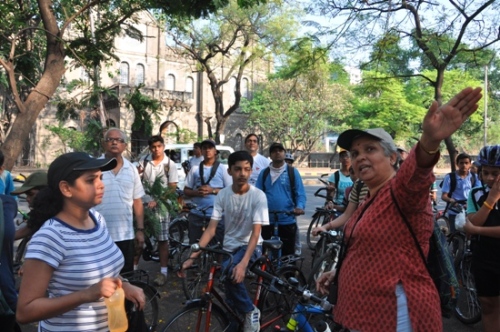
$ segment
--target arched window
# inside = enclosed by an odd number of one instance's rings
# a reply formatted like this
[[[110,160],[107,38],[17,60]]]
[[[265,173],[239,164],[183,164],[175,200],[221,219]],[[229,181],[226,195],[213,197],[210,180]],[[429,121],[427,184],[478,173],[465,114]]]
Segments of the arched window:
[[[144,65],[140,64],[137,64],[136,69],[135,80],[136,86],[140,86],[139,85],[144,83],[145,81],[145,69]]]
[[[120,84],[125,85],[129,85],[129,66],[127,62],[122,62],[120,65]]]
[[[175,85],[176,81],[175,80],[175,76],[173,74],[169,74],[167,75],[166,86],[166,90],[171,91],[175,91]]]
[[[229,94],[228,99],[230,102],[230,104],[234,104],[235,102],[235,93],[234,93],[236,89],[236,79],[235,77],[231,77],[228,83],[228,92]]]
[[[241,91],[242,97],[246,98],[247,100],[249,97],[249,80],[247,78],[243,78],[241,82]]]
[[[192,94],[194,90],[194,81],[192,77],[187,77],[186,80],[185,92],[191,93]]]

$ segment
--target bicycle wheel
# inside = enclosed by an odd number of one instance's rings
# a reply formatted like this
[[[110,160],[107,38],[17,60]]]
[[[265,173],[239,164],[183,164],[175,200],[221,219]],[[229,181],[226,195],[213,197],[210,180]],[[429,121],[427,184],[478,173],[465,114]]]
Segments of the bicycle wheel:
[[[131,284],[138,287],[142,289],[145,295],[146,301],[145,305],[143,310],[146,323],[149,331],[154,331],[158,323],[159,310],[158,303],[158,299],[159,295],[155,288],[143,282],[135,281],[130,281]],[[126,313],[130,315],[130,310],[135,310],[133,304],[129,311],[128,309]]]
[[[481,320],[481,311],[480,304],[478,299],[473,275],[471,271],[471,261],[472,257],[470,253],[463,255],[463,259],[460,265],[459,282],[460,285],[455,312],[456,317],[464,324],[475,324]]]
[[[439,228],[444,234],[446,236],[450,235],[450,223],[447,217],[443,215],[438,218],[437,218],[435,222],[437,223]]]
[[[314,250],[317,241],[313,239],[313,237],[311,233],[314,228],[318,227],[323,225],[331,219],[329,219],[330,213],[326,212],[322,212],[318,211],[313,216],[313,218],[310,223],[306,234],[306,239],[308,247],[312,250]]]
[[[285,265],[276,270],[276,274],[279,278],[284,280],[289,281],[289,278],[293,277],[297,280],[300,286],[305,286],[306,284],[306,279],[304,275],[301,270],[297,267],[292,265]]]
[[[183,332],[187,331],[198,332],[205,332],[206,330],[207,303],[205,305],[198,301],[195,301],[187,305],[175,314],[169,321],[163,331],[164,332]],[[209,331],[219,332],[228,330],[230,323],[223,311],[218,305],[211,303],[211,315]]]
[[[297,301],[295,294],[288,293],[283,291],[279,294],[272,292],[267,289],[263,289],[262,293],[259,300],[258,307],[261,313],[261,332],[266,331],[275,331],[275,325],[286,326],[289,320]]]
[[[323,254],[316,262],[311,271],[309,277],[307,281],[308,289],[312,291],[316,289],[316,281],[323,273],[331,271],[335,269],[338,260],[337,249],[331,249]]]

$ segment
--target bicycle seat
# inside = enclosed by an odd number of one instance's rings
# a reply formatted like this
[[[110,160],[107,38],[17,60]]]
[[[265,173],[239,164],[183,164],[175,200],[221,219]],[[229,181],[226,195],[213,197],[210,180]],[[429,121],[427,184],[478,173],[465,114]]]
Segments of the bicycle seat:
[[[263,250],[265,253],[266,249],[278,250],[281,249],[283,242],[280,240],[272,239],[270,240],[264,240],[262,243]]]

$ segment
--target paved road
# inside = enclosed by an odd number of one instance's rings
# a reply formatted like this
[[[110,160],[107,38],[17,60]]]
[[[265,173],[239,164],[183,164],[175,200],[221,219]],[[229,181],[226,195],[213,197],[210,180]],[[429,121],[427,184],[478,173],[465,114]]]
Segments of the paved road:
[[[164,325],[173,314],[182,307],[182,305],[185,300],[182,290],[181,280],[173,273],[169,273],[166,285],[158,288],[161,296],[160,303],[160,317],[158,331],[160,331]],[[306,187],[308,201],[305,215],[298,218],[298,221],[302,234],[305,234],[313,213],[316,206],[321,206],[323,203],[323,199],[314,197],[314,192],[321,186],[308,184]],[[468,326],[462,324],[455,317],[449,319],[443,318],[443,328],[445,332],[477,332],[481,331],[480,324]],[[159,269],[158,263],[154,263],[141,261],[140,267],[150,273],[152,280],[155,276]],[[310,260],[311,254],[305,245],[305,235],[302,239],[303,245],[303,255],[305,259],[303,266],[305,275],[309,273]],[[22,327],[24,332],[37,332],[36,324],[30,324]],[[314,181],[304,181],[307,183],[314,183]],[[311,176],[307,179],[313,179]]]

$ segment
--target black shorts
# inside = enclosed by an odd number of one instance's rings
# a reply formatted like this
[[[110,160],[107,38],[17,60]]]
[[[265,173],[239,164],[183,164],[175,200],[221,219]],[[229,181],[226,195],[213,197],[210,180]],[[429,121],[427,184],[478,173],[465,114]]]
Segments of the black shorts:
[[[289,255],[294,254],[295,250],[295,239],[297,227],[296,223],[292,224],[284,225],[278,225],[278,234],[280,239],[283,243],[282,248],[282,255]],[[274,226],[262,226],[261,234],[263,239],[266,240],[270,239],[273,235],[274,231]]]
[[[500,272],[493,271],[489,269],[483,267],[479,264],[472,263],[472,274],[473,272],[478,297],[495,297],[500,296]]]

